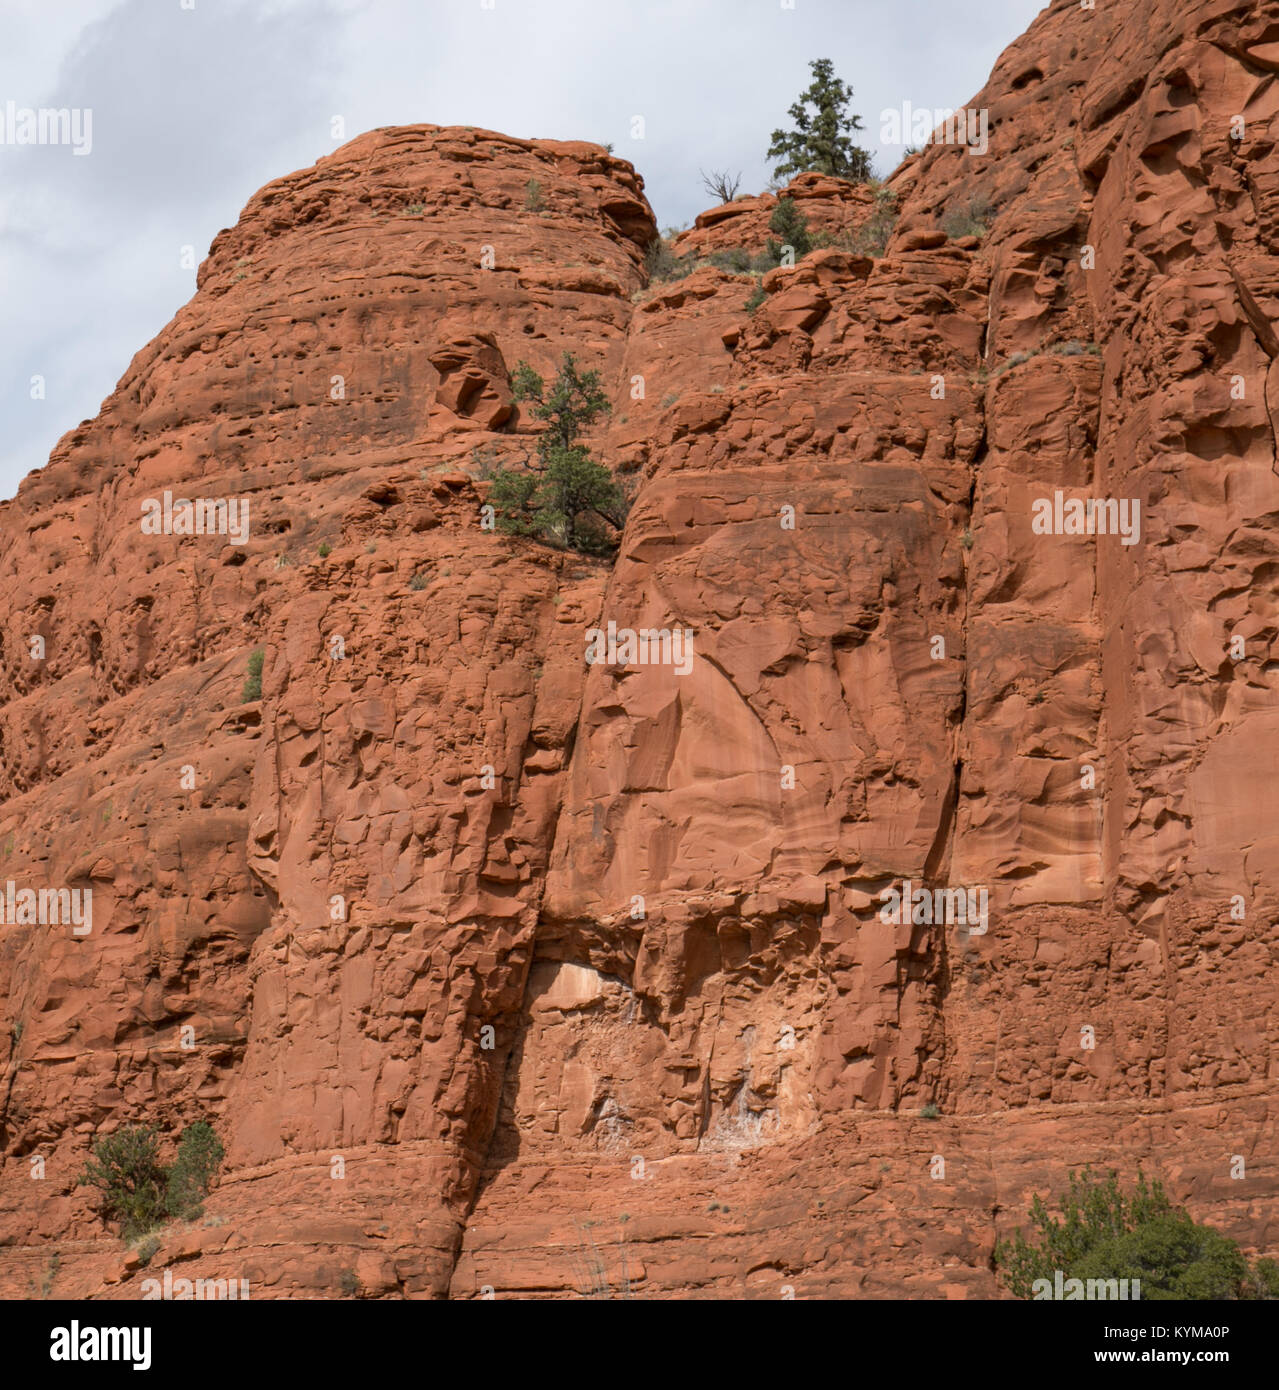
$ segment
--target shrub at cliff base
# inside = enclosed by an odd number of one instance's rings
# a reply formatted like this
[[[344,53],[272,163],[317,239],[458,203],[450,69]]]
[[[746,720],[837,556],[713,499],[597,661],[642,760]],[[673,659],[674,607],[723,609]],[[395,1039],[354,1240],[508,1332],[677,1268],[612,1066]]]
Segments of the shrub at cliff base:
[[[1263,1258],[1251,1266],[1235,1242],[1208,1226],[1195,1223],[1184,1209],[1174,1207],[1157,1180],[1149,1184],[1140,1172],[1133,1193],[1124,1195],[1113,1170],[1105,1180],[1088,1169],[1070,1174],[1068,1190],[1056,1199],[1061,1218],[1052,1215],[1042,1197],[1035,1195],[1031,1208],[1032,1239],[1027,1240],[1019,1228],[1010,1241],[997,1244],[994,1256],[1002,1281],[1019,1298],[1034,1299],[1036,1280],[1054,1281],[1059,1270],[1064,1280],[1139,1280],[1141,1300],[1226,1300],[1279,1298],[1279,1264]]]

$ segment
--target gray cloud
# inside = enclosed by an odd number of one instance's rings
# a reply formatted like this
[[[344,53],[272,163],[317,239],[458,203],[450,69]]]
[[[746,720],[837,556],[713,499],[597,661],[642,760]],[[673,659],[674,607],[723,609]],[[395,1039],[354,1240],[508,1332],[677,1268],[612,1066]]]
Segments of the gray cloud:
[[[422,122],[477,125],[526,136],[607,141],[640,169],[661,225],[686,225],[706,204],[698,167],[742,170],[744,192],[765,186],[768,137],[809,79],[808,60],[827,55],[854,89],[867,147],[887,174],[901,153],[878,148],[879,112],[908,100],[916,105],[959,106],[982,86],[995,59],[1040,10],[1039,0],[988,0],[979,8],[930,0],[899,6],[832,0],[694,0],[495,0],[491,11],[478,0],[193,0],[62,0],[55,21],[40,0],[9,0],[14,10],[0,67],[0,104],[88,107],[93,111],[93,154],[81,159],[65,148],[0,146],[0,289],[6,313],[0,341],[0,495],[9,496],[65,431],[95,412],[136,352],[194,292],[194,272],[180,268],[180,247],[194,244],[197,260],[258,187],[331,151],[330,118],[342,115],[348,138],[374,126]],[[34,374],[46,378],[46,400],[29,398]],[[631,138],[632,117],[644,117],[644,139]]]

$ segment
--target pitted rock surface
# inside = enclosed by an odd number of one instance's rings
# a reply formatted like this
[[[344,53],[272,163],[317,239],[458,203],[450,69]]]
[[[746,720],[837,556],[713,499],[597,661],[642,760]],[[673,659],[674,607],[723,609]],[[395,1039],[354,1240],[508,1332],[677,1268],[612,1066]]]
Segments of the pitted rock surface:
[[[433,1296],[994,1297],[993,1243],[1083,1163],[1156,1173],[1191,1210],[1262,1254],[1279,1245],[1274,967],[1279,948],[1276,383],[1279,224],[1275,7],[1227,0],[1140,0],[1088,10],[1057,0],[1002,57],[973,106],[990,110],[990,155],[931,144],[892,178],[900,217],[879,258],[838,243],[872,213],[871,191],[805,174],[790,189],[831,243],[757,283],[713,266],[647,286],[643,252],[656,230],[636,171],[598,147],[426,126],[377,131],[263,190],[213,246],[194,299],[132,363],[114,394],[1,509],[0,879],[94,888],[93,934],[0,928],[0,1294],[25,1297],[57,1251],[56,1295],[137,1298],[142,1268],[75,1184],[93,1140],[121,1124],[214,1121],[229,1151],[203,1220],[167,1227],[151,1266],[250,1278],[254,1297]],[[586,442],[637,489],[615,565],[491,533],[480,524],[491,468],[529,453],[537,426],[510,391],[518,360],[550,375],[564,350],[601,374],[614,409]],[[989,889],[988,932],[880,919],[880,891],[903,880]],[[164,493],[251,500],[251,539],[142,535],[140,503]],[[1140,501],[1141,540],[1035,533],[1034,502],[1054,492]],[[587,665],[585,631],[607,624],[694,632],[692,667]],[[775,199],[769,194],[705,213],[676,252],[761,246]],[[947,235],[951,213],[982,216],[985,235]],[[245,699],[247,659],[264,650],[261,697]]]

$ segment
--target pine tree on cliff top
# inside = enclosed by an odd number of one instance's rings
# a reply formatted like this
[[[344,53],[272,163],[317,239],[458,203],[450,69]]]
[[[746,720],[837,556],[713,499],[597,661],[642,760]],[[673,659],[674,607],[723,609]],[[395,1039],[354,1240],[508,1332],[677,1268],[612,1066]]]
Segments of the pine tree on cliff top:
[[[867,182],[871,176],[870,154],[852,143],[851,133],[862,129],[859,116],[844,114],[853,94],[852,88],[834,75],[832,61],[824,58],[809,63],[814,79],[810,86],[788,110],[796,128],[789,132],[778,129],[773,132],[767,158],[783,160],[774,170],[775,177],[780,178],[808,171],[816,171],[856,182]]]

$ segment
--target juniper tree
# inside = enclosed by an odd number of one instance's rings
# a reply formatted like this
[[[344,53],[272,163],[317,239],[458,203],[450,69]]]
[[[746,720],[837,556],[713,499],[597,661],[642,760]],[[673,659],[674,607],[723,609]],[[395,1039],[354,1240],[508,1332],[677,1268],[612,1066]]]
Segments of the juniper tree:
[[[808,171],[816,171],[857,182],[867,182],[871,176],[870,154],[852,142],[851,133],[862,129],[859,116],[845,114],[853,95],[852,88],[834,75],[831,60],[823,58],[810,63],[813,79],[811,85],[788,110],[796,129],[774,131],[767,158],[782,160],[774,169],[774,176],[780,178]]]
[[[505,533],[537,537],[590,553],[605,553],[611,545],[610,531],[619,532],[627,516],[627,497],[607,469],[591,458],[588,448],[576,442],[583,429],[610,408],[597,371],[579,372],[573,355],[566,352],[549,391],[541,377],[525,362],[519,362],[512,383],[515,400],[532,402],[532,414],[547,425],[536,444],[536,459],[527,460],[527,471],[503,469],[497,471],[489,496],[498,528]]]
[[[781,261],[783,246],[789,245],[793,250],[795,262],[799,260],[812,249],[812,242],[809,234],[807,220],[792,197],[781,197],[770,218],[769,228],[781,238],[780,242],[768,238],[766,249],[769,257],[775,265]]]
[[[183,1131],[174,1164],[168,1168],[159,1159],[159,1132],[153,1127],[125,1127],[98,1141],[78,1182],[98,1188],[100,1213],[108,1220],[119,1220],[122,1237],[132,1240],[173,1218],[191,1219],[197,1215],[225,1151],[212,1126],[200,1120]]]
[[[210,1183],[224,1155],[224,1147],[208,1122],[198,1121],[185,1129],[180,1140],[175,1161],[167,1176],[166,1193],[166,1209],[171,1217],[191,1219],[200,1214],[203,1200],[207,1195]]]
[[[104,1218],[121,1222],[121,1234],[127,1239],[143,1234],[160,1224],[164,1216],[167,1173],[158,1156],[159,1133],[151,1127],[122,1128],[94,1144],[93,1154],[79,1181],[98,1188],[100,1209]]]
[[[1196,1224],[1185,1210],[1174,1206],[1157,1180],[1149,1184],[1140,1172],[1132,1194],[1123,1193],[1113,1169],[1104,1180],[1086,1168],[1080,1173],[1070,1172],[1068,1190],[1057,1197],[1061,1218],[1054,1217],[1039,1194],[1031,1202],[1032,1240],[1027,1240],[1020,1229],[996,1246],[995,1257],[1002,1281],[1019,1298],[1033,1298],[1035,1280],[1052,1280],[1058,1270],[1064,1279],[1139,1280],[1142,1300],[1193,1299],[1279,1299],[1279,1267],[1265,1258],[1250,1266],[1235,1242],[1207,1225]]]

